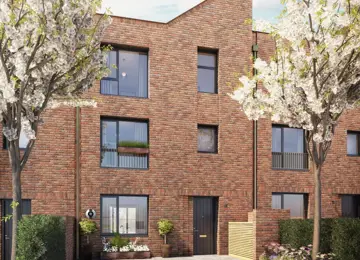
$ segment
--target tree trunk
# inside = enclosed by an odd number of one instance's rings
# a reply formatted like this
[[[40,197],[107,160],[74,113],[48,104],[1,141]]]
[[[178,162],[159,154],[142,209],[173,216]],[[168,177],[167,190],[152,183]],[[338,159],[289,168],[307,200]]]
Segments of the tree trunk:
[[[13,192],[12,197],[13,201],[12,208],[13,206],[12,221],[12,241],[11,260],[16,260],[16,250],[17,232],[18,222],[22,216],[21,204],[22,200],[21,195],[21,172],[20,161],[18,155],[18,149],[15,148],[15,144],[9,141],[9,154],[11,162],[12,170],[12,190]]]
[[[314,226],[313,239],[312,260],[316,260],[316,257],[319,251],[320,245],[320,233],[321,211],[321,169],[322,165],[318,165],[315,163],[313,163],[314,183],[315,206],[314,209]]]

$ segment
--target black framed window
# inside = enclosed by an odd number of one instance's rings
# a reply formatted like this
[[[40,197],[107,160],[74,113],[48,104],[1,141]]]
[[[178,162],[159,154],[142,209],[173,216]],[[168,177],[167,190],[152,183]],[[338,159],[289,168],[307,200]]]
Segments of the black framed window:
[[[136,148],[140,145],[143,147],[148,147],[148,121],[121,120],[104,118],[101,121],[101,167],[116,167],[123,168],[144,169],[148,169],[148,153],[143,154],[128,152],[119,152],[118,148],[123,142],[129,148]]]
[[[148,96],[148,53],[146,52],[119,50],[115,49],[109,52],[107,60],[107,65],[111,72],[109,75],[101,80],[101,94],[114,95],[147,98]]]
[[[198,125],[198,152],[209,153],[217,153],[218,151],[218,128],[217,126],[203,125]]]
[[[350,131],[348,131],[347,134],[347,155],[356,156],[360,156],[360,148],[359,150],[360,144],[360,132]]]
[[[101,198],[101,235],[111,235],[117,233],[124,235],[132,235],[136,236],[141,235],[148,235],[148,196],[134,196],[130,195],[126,196],[108,195],[102,195]]]
[[[342,213],[342,217],[357,218],[359,218],[360,216],[360,195],[341,195],[341,201]]]
[[[289,209],[290,211],[290,216],[294,218],[307,218],[308,198],[308,194],[283,193],[273,193],[272,196],[272,208],[275,209]]]
[[[278,125],[272,125],[272,168],[299,169],[308,169],[308,159],[306,151],[305,133],[304,129],[292,128],[286,126]]]
[[[217,53],[213,52],[207,52],[200,50],[198,52],[198,91],[200,92],[211,93],[217,93]]]
[[[28,137],[26,135],[22,130],[20,133],[19,144],[19,148],[22,149],[26,149],[27,145],[29,141]],[[8,149],[8,143],[6,138],[3,134],[3,149]]]

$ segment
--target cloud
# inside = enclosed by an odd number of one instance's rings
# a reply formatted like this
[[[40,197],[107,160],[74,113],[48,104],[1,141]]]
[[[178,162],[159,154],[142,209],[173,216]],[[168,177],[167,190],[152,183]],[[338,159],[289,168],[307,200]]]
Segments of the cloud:
[[[109,8],[113,15],[148,20],[163,22],[166,22],[170,20],[184,12],[203,1],[204,0],[131,0],[133,1],[125,0],[103,0],[103,4],[102,8],[100,12],[104,12],[105,9]]]

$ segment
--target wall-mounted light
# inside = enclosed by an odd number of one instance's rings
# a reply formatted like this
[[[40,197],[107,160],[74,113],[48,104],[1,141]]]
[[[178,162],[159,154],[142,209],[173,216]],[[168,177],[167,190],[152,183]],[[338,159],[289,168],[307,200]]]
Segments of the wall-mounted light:
[[[123,78],[127,76],[127,73],[126,72],[122,72],[121,74]]]

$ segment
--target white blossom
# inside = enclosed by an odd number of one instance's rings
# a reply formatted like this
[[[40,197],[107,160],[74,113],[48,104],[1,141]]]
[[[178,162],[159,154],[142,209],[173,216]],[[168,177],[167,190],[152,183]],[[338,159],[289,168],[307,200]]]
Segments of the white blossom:
[[[108,47],[100,47],[101,39],[107,26],[112,21],[108,15],[101,16],[96,14],[97,9],[101,6],[101,1],[97,0],[20,0],[16,1],[6,0],[0,0],[0,119],[4,124],[3,133],[9,141],[18,139],[22,129],[29,139],[36,139],[36,126],[41,119],[41,113],[47,108],[54,108],[61,105],[72,106],[96,106],[95,101],[81,99],[81,94],[92,86],[94,81],[104,76],[109,72],[106,66],[106,54]]]
[[[325,1],[317,0],[303,1],[289,0],[277,24],[257,23],[264,27],[276,41],[276,50],[270,62],[266,62],[258,58],[253,64],[258,73],[252,77],[242,76],[239,80],[239,87],[230,95],[233,99],[239,102],[244,113],[251,119],[255,120],[266,117],[276,122],[282,122],[294,127],[303,128],[311,132],[312,139],[317,143],[328,142],[332,139],[334,129],[341,114],[347,109],[354,108],[360,101],[360,0],[353,1],[343,0],[329,0]]]

